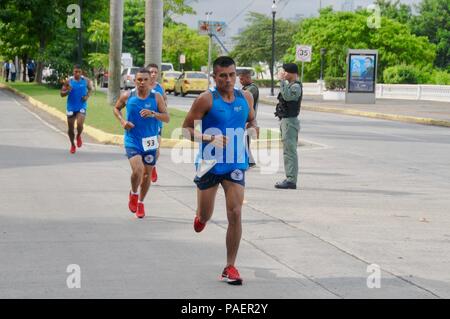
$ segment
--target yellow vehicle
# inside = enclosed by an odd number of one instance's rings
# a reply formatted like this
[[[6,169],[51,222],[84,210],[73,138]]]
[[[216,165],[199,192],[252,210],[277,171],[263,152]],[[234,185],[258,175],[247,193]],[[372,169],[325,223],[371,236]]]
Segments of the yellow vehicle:
[[[207,74],[202,72],[192,71],[186,71],[179,77],[175,85],[174,93],[176,96],[180,94],[184,96],[190,93],[194,93],[199,94],[205,91],[209,88]]]
[[[176,80],[179,78],[182,73],[177,71],[166,71],[162,73],[162,84],[165,91],[166,92],[169,94],[174,91],[175,87]]]

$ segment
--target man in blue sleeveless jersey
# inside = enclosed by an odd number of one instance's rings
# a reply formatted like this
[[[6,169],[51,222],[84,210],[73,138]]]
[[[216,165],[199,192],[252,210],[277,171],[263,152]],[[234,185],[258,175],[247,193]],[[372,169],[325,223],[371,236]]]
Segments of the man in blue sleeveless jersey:
[[[92,89],[92,82],[86,77],[82,76],[82,70],[79,65],[75,65],[73,69],[73,76],[66,80],[60,92],[61,97],[68,96],[67,101],[68,136],[71,144],[70,153],[74,154],[76,151],[74,126],[77,121],[77,134],[76,139],[78,148],[82,147],[82,140],[81,136],[88,106],[87,101],[89,99]]]
[[[169,122],[169,118],[164,101],[161,95],[150,89],[150,74],[147,69],[143,68],[138,71],[135,80],[136,90],[126,92],[122,94],[116,103],[114,110],[114,114],[120,122],[121,126],[125,129],[124,142],[127,157],[128,157],[132,171],[131,180],[131,190],[129,194],[129,208],[131,212],[136,214],[136,217],[141,218],[145,217],[144,200],[146,195],[150,187],[151,181],[150,176],[152,169],[156,163],[156,156],[158,145],[159,121]],[[121,111],[126,105],[127,119],[123,119]]]
[[[220,183],[225,191],[228,226],[226,237],[227,264],[222,273],[222,280],[235,285],[242,285],[242,279],[238,271],[235,267],[235,263],[242,233],[241,212],[244,198],[245,172],[248,168],[248,157],[245,140],[246,140],[245,130],[249,128],[256,128],[255,113],[253,107],[253,98],[250,92],[238,90],[234,88],[236,80],[236,69],[235,62],[229,57],[218,57],[213,64],[213,76],[217,86],[203,93],[196,99],[187,115],[183,125],[185,138],[200,142],[200,149],[196,164],[197,168],[197,175],[194,180],[197,186],[197,199],[198,203],[194,226],[195,232],[201,232],[213,214],[215,197]],[[197,122],[201,120],[201,132],[195,129]]]
[[[167,107],[167,96],[163,87],[161,84],[157,82],[157,81],[159,74],[159,69],[158,65],[154,63],[150,63],[146,68],[150,71],[150,88],[161,94]],[[157,182],[158,177],[157,173],[156,166],[154,166],[152,171],[151,178],[153,183]],[[159,139],[159,145],[160,145],[163,126],[163,122],[159,121],[160,126]],[[157,154],[157,161],[159,158],[160,150],[158,147]]]

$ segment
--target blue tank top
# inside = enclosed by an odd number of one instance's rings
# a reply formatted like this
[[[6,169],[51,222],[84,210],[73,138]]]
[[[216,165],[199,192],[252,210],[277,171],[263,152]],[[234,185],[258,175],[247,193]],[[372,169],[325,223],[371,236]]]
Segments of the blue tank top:
[[[157,112],[158,110],[157,104],[155,96],[156,92],[151,90],[147,98],[143,99],[137,96],[137,92],[131,93],[126,105],[127,115],[127,121],[133,123],[135,127],[129,130],[125,130],[124,141],[125,148],[134,148],[142,152],[152,151],[157,149],[158,145],[157,138],[159,130],[159,121],[155,118],[142,118],[140,112],[143,108]]]
[[[208,160],[215,159],[217,162],[210,171],[212,174],[225,174],[233,171],[237,169],[244,170],[248,169],[248,156],[246,148],[245,128],[249,113],[249,106],[241,90],[234,89],[234,94],[235,98],[233,102],[225,102],[217,90],[214,88],[209,90],[213,97],[212,107],[202,120],[202,133],[210,135],[223,135],[228,137],[229,143],[224,149],[216,148],[211,143],[200,143],[199,153],[196,162],[197,167],[200,159]]]
[[[67,101],[67,111],[72,112],[77,112],[83,109],[87,109],[87,101],[83,101],[82,97],[87,95],[88,91],[88,84],[87,80],[82,76],[78,82],[72,76],[69,80],[69,83],[72,89],[68,96]]]
[[[164,94],[164,88],[158,83],[157,83],[154,89],[152,90],[154,90],[159,93],[160,93],[163,98]],[[159,127],[162,128],[163,126],[163,122],[159,120],[158,119],[159,125]]]

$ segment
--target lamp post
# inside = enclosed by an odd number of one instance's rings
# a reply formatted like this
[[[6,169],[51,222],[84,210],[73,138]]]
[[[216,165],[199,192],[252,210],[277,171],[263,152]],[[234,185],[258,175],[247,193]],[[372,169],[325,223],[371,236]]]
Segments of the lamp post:
[[[211,65],[212,47],[212,35],[213,35],[210,24],[210,16],[214,13],[211,11],[209,12],[205,12],[206,16],[207,25],[208,29],[209,42],[208,53],[208,63],[207,67],[208,79],[208,89],[210,86],[210,81]]]
[[[83,0],[79,0],[80,16],[80,20],[78,32],[78,42],[77,57],[78,63],[81,67],[82,66],[83,58],[82,53],[83,49],[82,36],[82,30],[83,26],[82,21]]]
[[[324,80],[323,79],[323,75],[324,61],[324,57],[326,53],[326,49],[325,48],[321,48],[320,50],[321,60],[320,77],[320,81]]]
[[[271,70],[271,96],[274,96],[274,74],[275,54],[275,18],[277,7],[275,1],[276,0],[273,0],[273,3],[271,8],[272,10],[272,51]]]

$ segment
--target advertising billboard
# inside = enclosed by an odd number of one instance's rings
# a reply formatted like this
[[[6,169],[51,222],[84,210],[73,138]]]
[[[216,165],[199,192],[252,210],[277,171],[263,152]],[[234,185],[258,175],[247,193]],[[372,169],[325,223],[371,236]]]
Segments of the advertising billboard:
[[[375,93],[376,78],[377,54],[361,53],[350,53],[348,66],[349,66],[348,74],[349,74],[348,92],[353,93]]]

